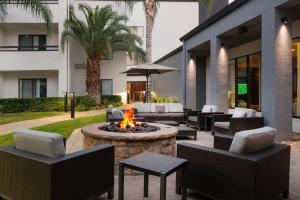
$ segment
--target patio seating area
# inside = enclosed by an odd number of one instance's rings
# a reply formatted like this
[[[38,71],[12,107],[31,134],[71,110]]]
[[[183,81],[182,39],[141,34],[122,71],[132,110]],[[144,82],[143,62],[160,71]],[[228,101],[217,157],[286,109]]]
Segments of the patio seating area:
[[[98,126],[102,124],[96,124],[74,131],[70,139],[65,143],[62,136],[50,133],[43,133],[26,129],[16,129],[14,138],[16,147],[5,147],[0,149],[0,158],[2,162],[0,174],[0,192],[3,196],[15,199],[19,195],[34,199],[38,197],[45,199],[89,199],[100,195],[100,199],[126,199],[137,200],[147,197],[147,199],[197,199],[201,200],[216,199],[250,199],[295,199],[300,198],[298,192],[300,185],[300,175],[296,173],[300,166],[299,156],[300,152],[299,147],[273,143],[277,130],[267,127],[243,131],[235,134],[221,132],[199,131],[174,121],[164,121],[158,120],[150,125],[159,127],[160,131],[147,133],[135,133],[131,135],[126,133],[102,132]],[[176,151],[171,148],[172,153],[167,153],[163,148],[170,149],[165,144],[164,141],[156,141],[155,135],[164,133],[165,129],[173,132],[177,130]],[[145,136],[154,141],[150,144],[145,143],[140,147],[132,144],[140,135],[141,142]],[[102,141],[96,143],[89,139],[91,146],[87,147],[86,135],[91,134],[100,141],[97,135],[100,130]],[[108,135],[118,140],[123,137],[126,145],[118,144],[114,140],[108,141]],[[240,117],[234,112],[231,117],[236,120]],[[37,174],[27,173],[33,170],[42,171]],[[225,114],[209,113],[212,117]],[[126,137],[132,137],[131,145]],[[210,126],[216,126],[213,119]],[[31,186],[25,183],[32,180]],[[52,184],[56,184],[54,188],[50,189]],[[130,146],[133,150],[126,151]],[[81,167],[73,168],[74,164]],[[12,176],[17,172],[19,176]],[[48,172],[47,169],[56,169]],[[67,151],[63,150],[65,144]],[[45,197],[45,192],[50,195]],[[202,112],[206,110],[205,105]],[[77,174],[74,178],[72,174]],[[61,177],[65,181],[60,181]],[[121,189],[118,184],[122,184]],[[133,172],[137,170],[141,172]],[[37,177],[45,177],[41,179]],[[73,192],[74,188],[77,192]]]

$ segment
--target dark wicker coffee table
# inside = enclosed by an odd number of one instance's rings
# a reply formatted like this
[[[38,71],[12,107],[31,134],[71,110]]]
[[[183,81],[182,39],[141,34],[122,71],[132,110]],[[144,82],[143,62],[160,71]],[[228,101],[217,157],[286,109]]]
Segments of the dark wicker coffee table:
[[[171,126],[179,126],[180,124],[178,122],[169,120],[160,120],[158,121],[153,121],[153,123],[157,123]]]
[[[152,175],[160,177],[160,200],[166,200],[166,180],[168,176],[178,170],[182,170],[183,175],[182,176],[184,180],[185,166],[187,165],[187,160],[179,158],[158,154],[147,152],[143,153],[139,154],[130,158],[120,161],[119,166],[119,200],[124,200],[124,168],[126,167],[134,170],[139,171],[144,173],[144,197],[148,197],[148,189],[149,175]],[[182,180],[182,200],[186,200],[187,192],[185,182],[186,181]]]
[[[186,126],[179,126],[178,128],[178,132],[177,137],[182,137],[193,136],[195,141],[196,139],[197,141],[197,130]]]

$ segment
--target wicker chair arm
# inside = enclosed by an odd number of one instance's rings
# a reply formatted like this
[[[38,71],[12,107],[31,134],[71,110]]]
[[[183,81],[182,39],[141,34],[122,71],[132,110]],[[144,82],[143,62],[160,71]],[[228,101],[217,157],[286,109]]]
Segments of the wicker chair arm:
[[[212,122],[225,122],[230,121],[230,119],[232,116],[232,114],[213,114],[212,117]]]
[[[264,125],[264,118],[262,117],[252,117],[250,118],[230,118],[230,127],[232,134],[234,134],[241,131],[254,129],[263,127]]]

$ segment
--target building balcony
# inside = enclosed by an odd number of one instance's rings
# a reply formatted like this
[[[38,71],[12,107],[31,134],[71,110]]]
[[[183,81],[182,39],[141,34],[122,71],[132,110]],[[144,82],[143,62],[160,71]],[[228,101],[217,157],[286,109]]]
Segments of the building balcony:
[[[40,18],[34,17],[30,14],[29,13],[28,15],[29,11],[25,11],[19,8],[17,8],[14,6],[8,6],[8,14],[5,19],[5,22],[3,23],[44,23],[44,21]],[[60,0],[42,0],[42,2],[48,5],[53,15],[53,23],[59,23],[59,21],[63,15],[62,14],[61,12],[65,12],[64,15],[67,12],[62,9],[61,10],[62,6],[58,3],[60,3]]]
[[[39,70],[57,70],[60,68],[63,54],[59,50],[58,46],[21,46],[23,47],[17,46],[0,46],[0,71],[16,71]]]

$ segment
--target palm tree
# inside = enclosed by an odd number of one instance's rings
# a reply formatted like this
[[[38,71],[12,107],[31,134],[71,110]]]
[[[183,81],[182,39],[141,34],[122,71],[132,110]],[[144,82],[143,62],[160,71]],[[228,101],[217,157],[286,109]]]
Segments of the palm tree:
[[[160,0],[145,0],[143,1],[145,14],[146,20],[146,62],[148,63],[152,63],[152,33],[154,22],[155,17],[158,11],[159,4]],[[117,4],[121,5],[120,4],[121,2],[125,2],[126,3],[126,7],[131,11],[133,10],[134,5],[138,2],[140,2],[140,0],[116,0]],[[207,7],[209,12],[210,12],[214,2],[214,0],[194,0],[197,1],[203,1],[206,6]]]
[[[40,0],[0,0],[0,20],[3,21],[4,21],[8,13],[7,10],[9,6],[13,6],[24,10],[27,11],[31,12],[31,14],[35,17],[40,17],[45,21],[47,26],[47,29],[50,33],[51,27],[51,25],[53,17],[52,13],[49,8],[47,4],[41,2],[43,1]]]
[[[66,20],[64,25],[65,29],[62,34],[61,46],[64,50],[64,45],[68,38],[71,38],[79,42],[81,46],[84,50],[87,56],[87,61],[86,86],[88,95],[94,97],[99,104],[101,102],[100,81],[100,61],[106,58],[111,59],[115,51],[127,51],[130,57],[131,58],[135,58],[141,61],[145,61],[145,51],[140,47],[142,44],[142,39],[131,33],[129,29],[125,24],[127,17],[119,15],[117,12],[113,11],[111,7],[107,6],[102,8],[97,7],[93,10],[89,5],[83,4],[79,4],[79,9],[84,15],[84,20],[81,20],[74,15],[74,7],[70,5],[69,19]]]

